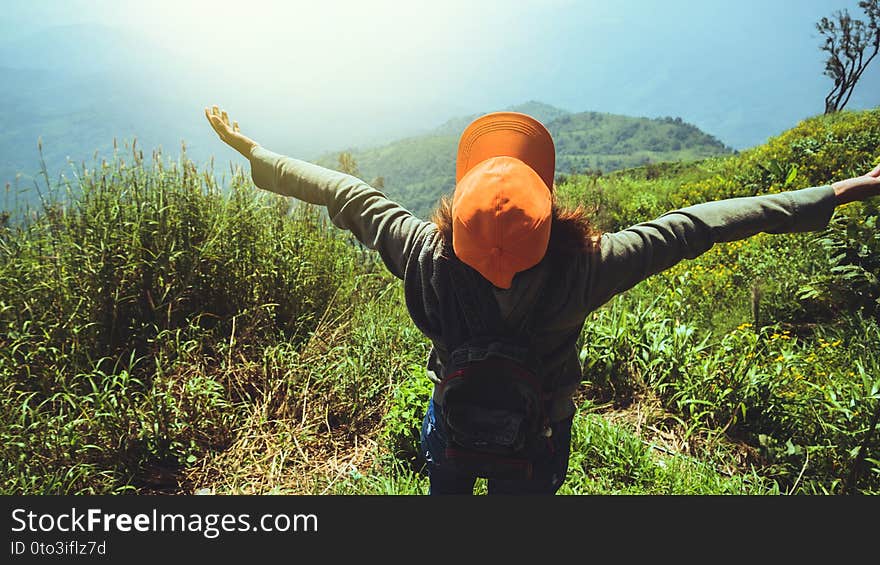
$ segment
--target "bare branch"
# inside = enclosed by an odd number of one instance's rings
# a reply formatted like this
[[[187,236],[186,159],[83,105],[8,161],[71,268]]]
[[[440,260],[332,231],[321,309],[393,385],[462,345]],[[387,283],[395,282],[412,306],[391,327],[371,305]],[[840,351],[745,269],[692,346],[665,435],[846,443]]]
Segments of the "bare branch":
[[[816,24],[816,28],[825,39],[819,50],[829,53],[825,63],[824,74],[833,80],[834,84],[825,99],[825,113],[832,113],[843,109],[849,101],[855,88],[865,69],[872,61],[880,48],[880,0],[861,0],[858,5],[865,11],[867,22],[852,18],[846,9],[833,12],[831,19],[824,17]],[[866,51],[870,53],[866,58]]]

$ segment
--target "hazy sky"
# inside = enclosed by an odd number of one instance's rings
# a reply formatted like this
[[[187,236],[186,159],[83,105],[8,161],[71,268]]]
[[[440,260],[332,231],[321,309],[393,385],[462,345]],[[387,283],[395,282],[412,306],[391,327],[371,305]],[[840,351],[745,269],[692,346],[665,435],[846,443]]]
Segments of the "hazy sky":
[[[590,110],[649,116],[678,115],[736,147],[756,144],[810,115],[822,113],[822,101],[830,83],[822,74],[822,55],[814,22],[838,8],[849,8],[853,16],[862,14],[855,0],[638,0],[536,0],[280,1],[258,0],[217,1],[157,0],[132,2],[124,0],[4,0],[1,31],[8,39],[51,25],[94,22],[135,30],[181,58],[215,73],[217,80],[210,102],[228,105],[245,129],[250,117],[261,124],[275,116],[302,116],[305,136],[312,127],[352,135],[352,140],[429,128],[451,116],[491,110],[533,99],[574,111]],[[854,108],[880,105],[880,62],[873,63],[849,105]]]

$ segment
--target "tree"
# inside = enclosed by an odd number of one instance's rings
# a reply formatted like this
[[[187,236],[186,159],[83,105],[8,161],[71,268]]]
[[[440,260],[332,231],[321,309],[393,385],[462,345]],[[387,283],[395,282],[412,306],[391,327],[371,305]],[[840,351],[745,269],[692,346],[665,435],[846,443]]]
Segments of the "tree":
[[[358,166],[354,157],[351,152],[341,152],[338,157],[338,165],[337,167],[340,172],[355,176],[359,176]]]
[[[819,33],[826,38],[820,50],[828,52],[824,73],[834,81],[834,86],[825,99],[825,114],[830,114],[843,109],[849,100],[855,86],[865,69],[875,57],[880,49],[880,0],[863,0],[858,3],[867,16],[868,23],[851,18],[847,10],[836,11],[831,18],[823,17],[816,25]]]

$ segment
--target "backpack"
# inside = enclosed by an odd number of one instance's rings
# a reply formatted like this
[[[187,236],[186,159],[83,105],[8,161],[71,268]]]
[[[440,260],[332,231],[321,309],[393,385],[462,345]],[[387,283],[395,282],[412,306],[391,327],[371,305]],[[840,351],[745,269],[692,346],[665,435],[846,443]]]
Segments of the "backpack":
[[[464,318],[460,326],[467,331],[456,332],[449,344],[450,358],[438,391],[438,415],[447,439],[445,458],[448,466],[459,473],[498,479],[528,479],[532,477],[532,455],[549,444],[551,449],[549,420],[546,407],[547,399],[540,374],[540,365],[535,353],[531,323],[540,302],[541,295],[516,329],[506,327],[489,282],[471,268],[453,256],[450,260],[451,285]]]

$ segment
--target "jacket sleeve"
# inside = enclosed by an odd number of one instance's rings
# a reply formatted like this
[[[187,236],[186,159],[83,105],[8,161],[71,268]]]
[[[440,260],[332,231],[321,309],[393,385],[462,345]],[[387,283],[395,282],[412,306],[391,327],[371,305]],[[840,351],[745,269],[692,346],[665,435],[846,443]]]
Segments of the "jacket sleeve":
[[[293,197],[306,202],[326,207],[331,220],[336,226],[349,231],[362,243],[370,249],[378,251],[388,269],[398,278],[403,278],[407,259],[421,240],[423,235],[432,224],[419,219],[403,207],[387,198],[382,193],[360,179],[307,162],[277,154],[258,145],[253,148],[250,157],[252,179],[258,187],[281,195]]]
[[[617,232],[602,234],[598,251],[588,256],[589,265],[586,302],[588,310],[596,309],[614,296],[629,289],[641,281],[674,265],[684,259],[692,259],[707,251],[716,243],[740,240],[762,232],[776,234],[822,230],[828,225],[837,202],[834,189],[829,185],[758,196],[733,198],[698,204],[666,213],[654,220],[638,224]]]

